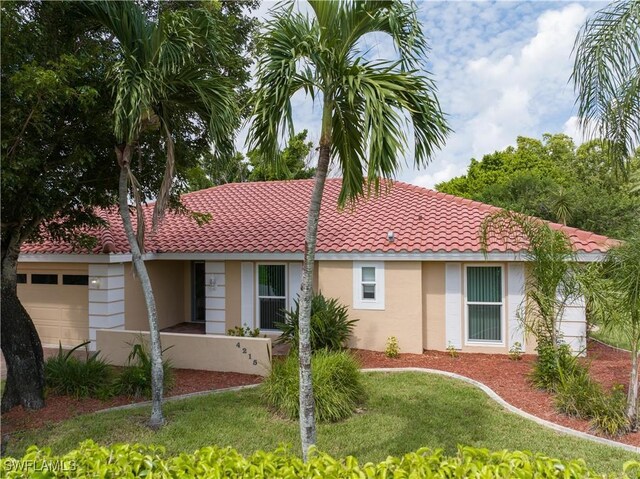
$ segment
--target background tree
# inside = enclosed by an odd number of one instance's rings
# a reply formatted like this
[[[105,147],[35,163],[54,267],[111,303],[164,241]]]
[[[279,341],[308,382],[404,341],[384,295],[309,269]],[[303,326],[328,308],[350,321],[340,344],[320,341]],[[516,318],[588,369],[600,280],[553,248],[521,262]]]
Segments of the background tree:
[[[71,5],[63,2],[1,2],[1,125],[2,130],[1,275],[2,294],[1,309],[1,344],[7,367],[7,379],[2,399],[2,411],[17,405],[36,410],[44,405],[44,375],[42,346],[33,322],[17,296],[17,262],[21,247],[25,241],[37,241],[45,237],[72,242],[81,247],[93,246],[91,238],[84,234],[83,226],[100,224],[91,207],[108,205],[114,201],[117,177],[108,159],[112,154],[109,114],[112,105],[103,87],[105,67],[112,59],[113,52],[107,39],[83,35],[87,23],[76,16]]]
[[[230,155],[218,155],[208,152],[203,155],[197,165],[189,170],[184,181],[184,190],[195,191],[224,184],[251,181],[267,181],[312,178],[315,172],[315,168],[309,166],[311,155],[312,142],[306,142],[307,130],[293,135],[285,148],[278,152],[276,160],[264,158],[257,150],[249,151],[246,158],[240,151]]]
[[[312,178],[315,173],[315,169],[309,165],[313,143],[307,141],[307,130],[303,130],[302,132],[294,135],[290,138],[286,147],[279,152],[277,159],[266,159],[262,157],[259,150],[255,150],[248,153],[249,162],[252,168],[249,177],[249,181],[267,181],[297,179],[305,179]]]
[[[255,104],[249,135],[251,147],[260,151],[264,158],[275,158],[283,131],[293,131],[291,98],[299,89],[322,104],[322,113],[318,161],[306,228],[299,326],[300,396],[300,427],[303,455],[306,460],[309,448],[316,440],[313,392],[311,380],[310,314],[314,262],[319,215],[327,172],[332,160],[336,162],[343,178],[339,201],[340,207],[372,192],[377,192],[384,183],[379,180],[393,177],[407,148],[406,123],[413,123],[416,166],[425,165],[437,147],[442,145],[448,129],[436,98],[434,85],[422,68],[427,48],[414,5],[396,1],[309,1],[313,15],[303,15],[296,11],[293,2],[281,4],[273,11],[273,18],[267,24],[258,65]],[[398,59],[386,61],[368,61],[358,42],[372,31],[390,35],[398,54]]]
[[[224,73],[222,60],[227,53],[228,41],[211,10],[204,8],[192,8],[185,10],[162,9],[156,19],[147,17],[141,8],[132,2],[97,1],[82,5],[83,10],[117,40],[119,48],[119,58],[108,74],[113,88],[115,149],[120,172],[119,181],[119,209],[131,251],[133,264],[142,286],[148,314],[152,371],[152,408],[149,425],[155,429],[163,424],[162,402],[163,380],[162,353],[155,301],[150,280],[142,257],[145,226],[141,203],[141,193],[131,165],[136,150],[143,159],[144,151],[139,145],[145,135],[150,134],[163,144],[166,152],[165,162],[152,162],[151,168],[164,170],[162,182],[157,192],[153,216],[154,227],[162,217],[168,205],[175,172],[175,138],[180,135],[180,128],[187,124],[197,124],[201,130],[206,131],[213,145],[225,153],[229,151],[234,127],[237,123],[232,83]],[[129,187],[136,202],[137,218],[137,236],[134,231],[129,209]]]
[[[609,160],[606,145],[597,140],[587,142],[577,148],[568,136],[560,134],[553,135],[545,134],[541,140],[519,137],[516,146],[486,155],[479,161],[472,159],[467,174],[436,185],[439,191],[465,197],[552,221],[614,237],[623,237],[632,232],[640,214],[640,198],[632,190],[626,180],[622,180]],[[629,163],[629,172],[640,170],[640,149]]]
[[[575,58],[572,77],[577,95],[578,113],[583,129],[590,134],[604,139],[610,143],[609,156],[615,166],[626,176],[630,158],[640,143],[640,3],[636,0],[620,0],[612,3],[594,14],[585,24],[578,33],[574,48]]]

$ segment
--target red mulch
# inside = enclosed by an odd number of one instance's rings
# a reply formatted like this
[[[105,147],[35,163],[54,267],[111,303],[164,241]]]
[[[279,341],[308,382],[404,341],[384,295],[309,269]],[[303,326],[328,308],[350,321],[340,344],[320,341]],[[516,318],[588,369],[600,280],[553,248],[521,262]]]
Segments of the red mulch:
[[[546,420],[565,426],[594,434],[590,429],[588,421],[568,417],[555,411],[551,394],[534,388],[527,382],[527,376],[533,365],[536,355],[526,355],[519,361],[514,361],[505,355],[461,353],[454,359],[447,352],[426,351],[422,354],[403,354],[397,359],[386,358],[385,353],[361,350],[355,350],[365,368],[421,367],[457,373],[484,383],[509,403],[523,410]],[[588,347],[587,362],[591,363],[591,375],[607,388],[617,384],[627,385],[629,380],[630,366],[629,354],[606,346],[590,340]],[[635,432],[616,439],[617,441],[640,447],[640,432]]]
[[[145,401],[145,398],[135,398],[120,396],[104,400],[88,398],[77,399],[72,397],[51,395],[46,400],[46,406],[42,409],[35,411],[29,411],[17,406],[1,416],[2,422],[2,433],[5,434],[28,429],[38,428],[83,414],[89,413],[108,408]],[[167,395],[168,397],[181,395],[190,393],[259,383],[263,380],[260,376],[227,372],[217,372],[197,370],[173,369],[175,381],[174,385]]]

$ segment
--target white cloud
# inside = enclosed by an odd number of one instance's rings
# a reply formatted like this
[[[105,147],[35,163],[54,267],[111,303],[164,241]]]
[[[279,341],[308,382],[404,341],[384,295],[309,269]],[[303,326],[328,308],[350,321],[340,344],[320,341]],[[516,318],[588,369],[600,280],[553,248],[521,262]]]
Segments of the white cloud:
[[[428,66],[438,86],[438,97],[454,131],[448,140],[447,144],[425,171],[419,172],[409,165],[399,174],[401,179],[430,187],[439,182],[464,173],[472,156],[477,158],[515,143],[517,136],[539,137],[544,133],[564,132],[581,140],[572,118],[574,99],[573,91],[568,82],[571,70],[571,53],[576,33],[591,11],[600,5],[586,0],[581,2],[543,1],[485,2],[463,1],[425,1],[420,4],[420,19],[431,46]],[[299,94],[292,101],[296,130],[308,129],[310,140],[318,140],[320,110],[312,105],[311,99]],[[392,43],[382,33],[365,37],[361,44],[371,58],[388,58],[394,56]],[[256,15],[264,19],[274,2],[262,3]],[[244,142],[246,128],[239,136],[238,147]],[[299,6],[301,11],[308,11],[308,4],[302,1]]]
[[[429,170],[433,172],[416,176],[411,182],[415,185],[433,189],[436,184],[450,179],[456,176],[459,176],[465,173],[464,169],[461,169],[453,164],[450,163],[441,167],[440,169],[435,169],[438,167],[430,167]]]
[[[451,125],[455,131],[433,166],[437,171],[426,175],[408,170],[403,173],[404,177],[417,184],[430,184],[458,175],[465,170],[471,157],[477,158],[515,143],[517,136],[540,137],[543,133],[565,131],[565,122],[573,107],[573,92],[568,83],[571,70],[571,53],[576,33],[587,17],[589,10],[583,4],[550,3],[535,5],[531,2],[485,4],[469,3],[444,5],[427,3],[423,16],[428,27],[435,26],[437,34],[432,36],[434,72],[444,110],[450,115]],[[457,19],[462,16],[473,19],[472,23],[466,22],[463,29],[457,28]]]

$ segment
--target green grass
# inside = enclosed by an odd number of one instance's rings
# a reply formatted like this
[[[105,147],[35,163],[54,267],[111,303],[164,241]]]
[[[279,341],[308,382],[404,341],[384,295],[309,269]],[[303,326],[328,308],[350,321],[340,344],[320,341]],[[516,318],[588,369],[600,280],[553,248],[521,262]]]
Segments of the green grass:
[[[391,455],[400,455],[423,446],[442,448],[449,454],[455,454],[458,444],[496,449],[518,449],[539,452],[562,459],[585,458],[590,466],[601,472],[621,472],[624,461],[639,457],[633,453],[556,433],[521,417],[506,412],[477,388],[449,378],[417,373],[369,373],[364,377],[369,399],[364,412],[340,423],[320,425],[318,429],[318,448],[336,456],[354,455],[361,461],[380,461]],[[283,442],[298,448],[298,427],[296,422],[275,418],[260,402],[258,388],[167,403],[165,409],[169,423],[156,434],[143,426],[148,414],[147,408],[83,416],[39,430],[16,435],[10,440],[8,454],[20,456],[30,444],[51,447],[54,452],[62,453],[76,446],[79,441],[90,437],[100,443],[135,442],[161,444],[171,453],[188,452],[207,445],[231,446],[248,455],[258,449],[273,449]]]
[[[632,349],[631,348],[628,338],[618,329],[612,328],[603,329],[605,328],[600,328],[596,331],[592,330],[590,333],[590,337],[609,345],[619,348],[628,350]]]

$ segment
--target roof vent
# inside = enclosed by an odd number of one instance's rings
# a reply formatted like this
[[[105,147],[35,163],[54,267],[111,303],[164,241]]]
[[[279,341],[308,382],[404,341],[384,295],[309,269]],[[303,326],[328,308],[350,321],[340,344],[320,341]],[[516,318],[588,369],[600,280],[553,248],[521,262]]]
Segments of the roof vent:
[[[392,231],[388,231],[387,235],[387,239],[389,242],[393,242],[395,239],[395,233]]]

